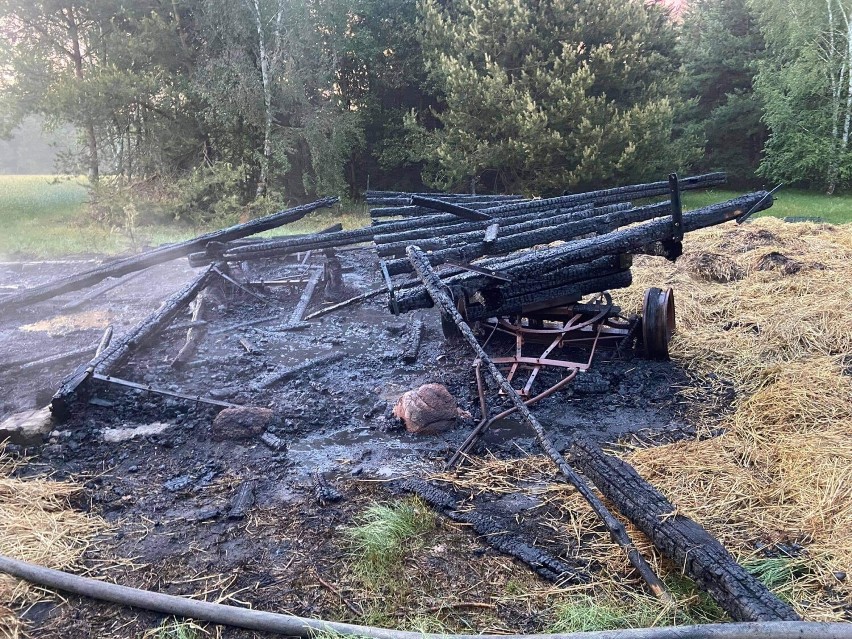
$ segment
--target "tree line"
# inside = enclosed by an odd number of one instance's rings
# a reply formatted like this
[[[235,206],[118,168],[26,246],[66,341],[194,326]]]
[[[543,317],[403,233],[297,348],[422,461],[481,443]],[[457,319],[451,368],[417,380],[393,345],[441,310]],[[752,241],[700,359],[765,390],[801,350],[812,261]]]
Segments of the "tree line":
[[[420,190],[425,187],[544,195],[658,177],[672,170],[727,170],[739,184],[786,182],[831,193],[852,184],[852,0],[694,0],[677,20],[660,4],[643,0],[136,0],[0,0],[0,134],[9,134],[26,116],[40,115],[50,127],[73,126],[80,136],[79,153],[68,155],[66,170],[85,172],[95,189],[122,186],[138,197],[169,202],[176,212],[233,211],[255,202],[303,201],[329,192],[356,198],[367,188]]]

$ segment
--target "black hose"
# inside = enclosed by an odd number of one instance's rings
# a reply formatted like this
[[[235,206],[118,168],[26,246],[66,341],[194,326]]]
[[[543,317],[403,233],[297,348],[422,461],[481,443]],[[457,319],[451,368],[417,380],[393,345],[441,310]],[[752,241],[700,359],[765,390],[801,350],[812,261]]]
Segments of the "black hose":
[[[323,631],[379,639],[852,639],[852,623],[791,622],[762,622],[698,625],[572,633],[527,635],[448,635],[411,632],[311,619],[202,601],[127,587],[75,575],[0,555],[0,571],[40,586],[117,604],[223,625],[308,639]]]

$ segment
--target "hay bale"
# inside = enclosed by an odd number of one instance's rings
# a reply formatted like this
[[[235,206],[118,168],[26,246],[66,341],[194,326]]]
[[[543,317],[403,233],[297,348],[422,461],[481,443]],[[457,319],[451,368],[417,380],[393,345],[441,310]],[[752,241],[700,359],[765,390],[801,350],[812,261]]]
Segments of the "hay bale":
[[[703,252],[690,252],[683,255],[677,263],[689,273],[698,279],[709,282],[726,283],[742,279],[745,275],[745,270],[734,260],[722,253]]]

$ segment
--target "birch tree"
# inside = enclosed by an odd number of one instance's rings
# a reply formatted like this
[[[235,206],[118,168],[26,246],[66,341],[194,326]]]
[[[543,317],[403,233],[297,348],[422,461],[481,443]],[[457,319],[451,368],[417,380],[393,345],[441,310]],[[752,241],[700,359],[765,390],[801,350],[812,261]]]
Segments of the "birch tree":
[[[822,188],[829,194],[852,185],[852,150],[849,145],[852,126],[852,0],[821,0],[811,3],[803,3],[796,0],[769,0],[754,3],[767,44],[767,57],[760,67],[754,85],[766,104],[764,120],[771,131],[759,172],[766,178]]]

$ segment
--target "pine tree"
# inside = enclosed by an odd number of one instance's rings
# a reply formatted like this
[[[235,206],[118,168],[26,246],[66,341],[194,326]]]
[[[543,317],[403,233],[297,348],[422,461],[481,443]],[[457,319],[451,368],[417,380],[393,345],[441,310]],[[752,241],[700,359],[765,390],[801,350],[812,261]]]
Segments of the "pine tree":
[[[461,0],[445,3],[434,0],[422,0],[423,47],[428,74],[446,105],[432,114],[414,113],[409,117],[413,149],[427,162],[427,180],[443,188],[463,185],[475,177],[487,188],[541,194],[559,192],[563,189],[654,178],[683,167],[697,154],[692,140],[674,135],[678,67],[675,31],[664,9],[635,0]],[[430,115],[436,119],[435,126],[427,125]]]
[[[706,142],[704,157],[697,167],[702,169],[727,171],[733,183],[753,181],[767,133],[761,119],[763,111],[761,101],[754,93],[753,82],[764,47],[763,38],[758,25],[745,0],[696,0],[685,13],[680,47],[684,61],[684,96],[691,100],[686,119],[695,127]]]

